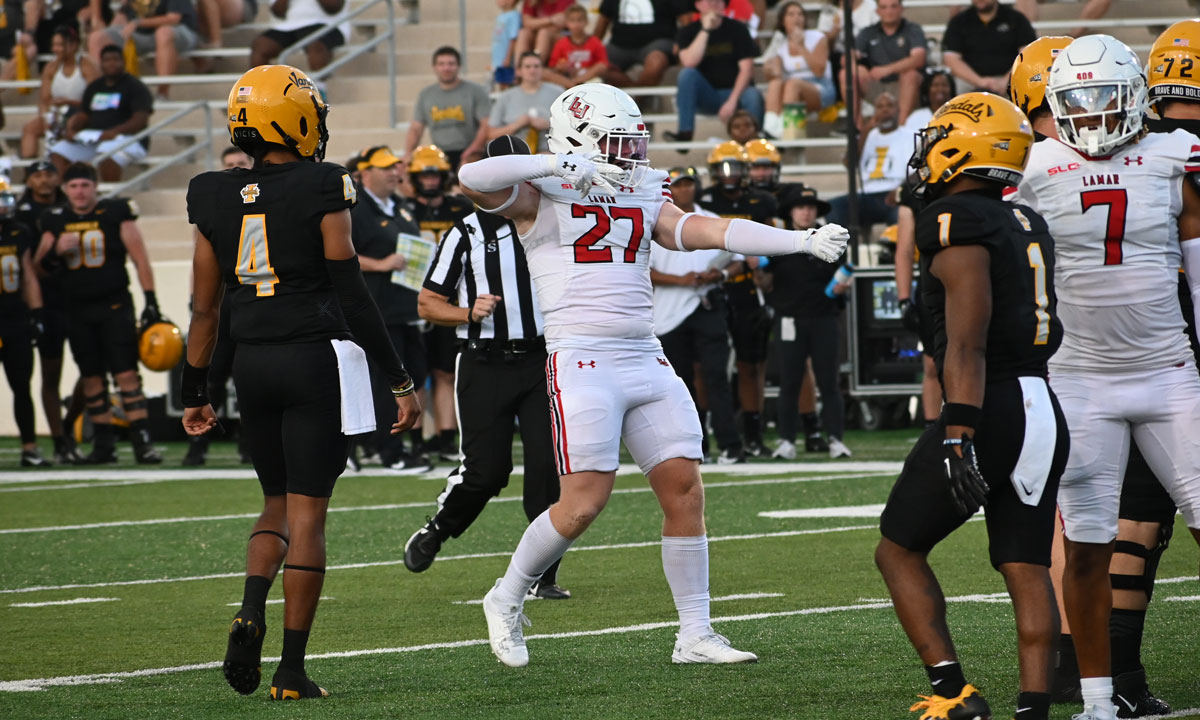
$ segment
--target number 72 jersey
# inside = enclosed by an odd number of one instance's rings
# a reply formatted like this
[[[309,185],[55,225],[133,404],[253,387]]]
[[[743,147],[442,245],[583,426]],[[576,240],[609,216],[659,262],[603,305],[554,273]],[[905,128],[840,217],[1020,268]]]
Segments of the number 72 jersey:
[[[1152,133],[1104,158],[1088,158],[1053,138],[1035,143],[1021,185],[1011,199],[1034,208],[1046,219],[1057,248],[1056,288],[1059,296],[1059,312],[1065,331],[1063,346],[1050,363],[1055,372],[1127,372],[1163,368],[1188,360],[1191,356],[1177,295],[1178,270],[1182,264],[1177,219],[1181,211],[1184,175],[1200,170],[1200,138],[1178,129],[1170,133]]]
[[[225,301],[231,303],[231,336],[234,341],[263,344],[290,343],[346,336],[344,319],[325,264],[324,244],[320,226],[323,215],[351,208],[357,200],[355,185],[344,169],[331,163],[296,162],[249,170],[239,169],[205,173],[192,178],[187,197],[189,219],[212,245],[228,292]]]

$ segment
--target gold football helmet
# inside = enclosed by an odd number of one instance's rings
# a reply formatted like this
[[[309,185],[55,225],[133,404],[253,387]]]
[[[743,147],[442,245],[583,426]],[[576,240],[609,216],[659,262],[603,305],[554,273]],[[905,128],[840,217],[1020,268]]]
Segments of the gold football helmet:
[[[241,76],[231,89],[228,99],[228,123],[232,143],[254,158],[262,154],[264,144],[274,144],[290,148],[306,159],[323,160],[328,137],[326,122],[328,108],[314,82],[300,70],[285,64],[254,67]]]
[[[772,143],[765,139],[755,139],[745,144],[744,148],[750,160],[750,182],[754,187],[765,190],[772,190],[779,184],[782,161],[782,155]],[[755,168],[763,167],[771,168],[770,173],[756,172]]]
[[[957,96],[937,110],[927,126],[916,133],[916,148],[908,164],[917,173],[918,183],[913,193],[923,195],[929,185],[944,185],[960,175],[967,175],[1008,186],[1020,184],[1033,141],[1033,135],[1029,121],[1016,105],[998,96],[981,92],[972,92]]]
[[[750,162],[750,158],[742,144],[732,140],[728,140],[717,145],[709,153],[707,159],[711,177],[725,188],[730,190],[738,188],[744,183]]]
[[[180,330],[175,324],[167,320],[162,320],[148,326],[141,332],[139,340],[139,358],[144,366],[153,371],[168,371],[177,365],[183,357],[184,343]]]
[[[1175,99],[1200,102],[1200,19],[1191,19],[1178,22],[1169,27],[1157,38],[1150,51],[1146,66],[1151,107],[1159,112],[1157,101],[1161,99]]]
[[[1042,36],[1024,47],[1015,59],[1010,73],[1009,94],[1011,100],[1027,116],[1045,106],[1045,95],[1051,65],[1060,52],[1073,42],[1073,38],[1066,36]]]
[[[450,172],[451,166],[444,152],[435,145],[425,145],[415,149],[409,162],[408,172],[412,174],[430,171],[439,171]]]

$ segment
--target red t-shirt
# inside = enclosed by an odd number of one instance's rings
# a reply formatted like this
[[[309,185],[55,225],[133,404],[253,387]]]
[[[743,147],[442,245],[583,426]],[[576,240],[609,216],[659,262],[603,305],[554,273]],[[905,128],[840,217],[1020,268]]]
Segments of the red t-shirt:
[[[729,0],[723,16],[738,20],[744,23],[749,23],[751,17],[755,15],[754,9],[749,0]],[[700,13],[693,13],[693,21],[700,19]]]
[[[605,47],[601,41],[594,36],[588,36],[583,45],[576,45],[569,36],[563,36],[555,43],[550,56],[549,67],[560,71],[559,62],[566,60],[566,70],[574,72],[583,69],[589,68],[598,63],[607,62],[607,55]]]
[[[574,4],[574,0],[542,0],[540,3],[535,0],[526,0],[522,11],[524,15],[540,18],[546,17],[565,12],[567,8]]]

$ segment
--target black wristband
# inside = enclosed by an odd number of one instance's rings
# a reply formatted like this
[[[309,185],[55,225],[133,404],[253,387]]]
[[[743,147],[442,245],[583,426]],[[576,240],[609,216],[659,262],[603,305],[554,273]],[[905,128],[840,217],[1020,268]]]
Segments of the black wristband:
[[[209,367],[200,368],[193,366],[185,360],[182,375],[182,403],[185,408],[202,407],[210,404],[208,393],[208,379]]]
[[[146,307],[153,307],[157,308],[158,306],[155,290],[144,290],[145,304]]]
[[[942,410],[942,418],[946,426],[960,426],[975,429],[981,414],[981,407],[960,403],[944,403]]]

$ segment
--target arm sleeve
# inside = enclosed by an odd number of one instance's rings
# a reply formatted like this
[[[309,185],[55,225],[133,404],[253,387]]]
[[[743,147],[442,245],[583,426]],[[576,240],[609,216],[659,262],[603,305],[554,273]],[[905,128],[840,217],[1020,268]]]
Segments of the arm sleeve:
[[[462,260],[468,246],[464,241],[467,236],[462,230],[460,224],[456,224],[443,238],[438,245],[435,256],[422,286],[445,297],[454,297],[458,286],[463,276],[464,265]]]
[[[405,384],[410,378],[392,344],[381,314],[367,289],[360,270],[358,258],[354,256],[343,260],[326,260],[326,267],[337,294],[348,328],[368,356],[382,368],[391,385],[396,386]]]

